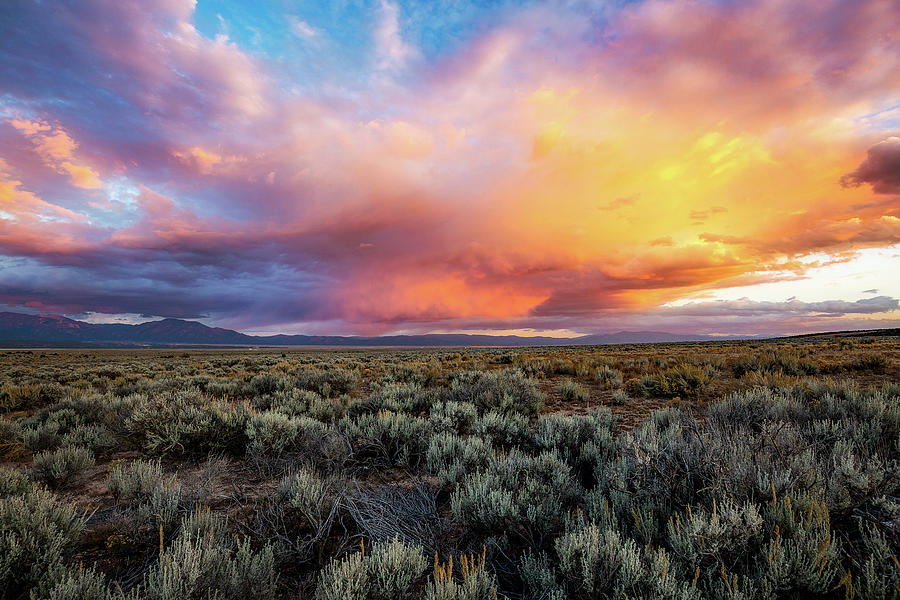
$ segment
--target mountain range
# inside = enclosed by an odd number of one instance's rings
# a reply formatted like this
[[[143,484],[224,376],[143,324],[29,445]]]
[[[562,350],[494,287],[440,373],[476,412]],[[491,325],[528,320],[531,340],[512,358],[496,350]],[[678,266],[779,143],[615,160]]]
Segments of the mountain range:
[[[387,347],[498,346],[585,345],[702,341],[729,339],[718,336],[678,334],[648,331],[622,331],[617,333],[586,335],[573,338],[558,338],[542,336],[488,335],[478,334],[444,334],[398,335],[370,337],[348,336],[280,335],[257,336],[217,327],[210,327],[196,321],[171,318],[137,324],[98,324],[75,320],[58,315],[35,315],[2,311],[0,315],[0,347],[124,347],[209,346],[379,346]]]

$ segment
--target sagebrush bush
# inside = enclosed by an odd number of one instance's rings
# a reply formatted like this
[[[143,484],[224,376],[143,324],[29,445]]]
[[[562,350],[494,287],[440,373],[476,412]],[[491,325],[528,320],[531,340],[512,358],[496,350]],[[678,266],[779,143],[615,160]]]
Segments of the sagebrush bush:
[[[543,405],[543,396],[532,379],[528,378],[521,370],[505,370],[496,372],[487,372],[471,371],[458,373],[451,379],[450,392],[451,398],[458,401],[472,402],[480,412],[495,411],[503,414],[518,413],[527,416],[535,416]]]
[[[162,483],[163,478],[161,466],[159,461],[152,461],[137,460],[129,462],[116,462],[112,464],[107,480],[107,487],[111,494],[119,501],[128,501],[133,498],[148,496],[158,486]]]
[[[678,569],[667,552],[661,548],[639,547],[633,540],[622,536],[613,529],[602,529],[592,522],[575,526],[555,541],[552,560],[547,554],[526,554],[520,564],[520,572],[532,598],[539,598],[588,600],[596,598],[635,598],[685,600],[699,599],[701,594],[694,584]]]
[[[316,529],[329,518],[334,508],[331,482],[324,479],[310,469],[301,469],[282,478],[278,485],[277,492],[280,500],[298,512],[309,526]]]
[[[435,432],[446,432],[453,431],[462,434],[470,433],[478,417],[477,409],[473,403],[449,401],[447,402],[437,402],[431,406],[429,419]]]
[[[36,480],[44,483],[53,488],[61,486],[78,477],[96,464],[93,452],[86,448],[75,446],[64,446],[56,450],[39,453],[34,457],[32,465],[32,475]]]
[[[341,421],[342,429],[356,441],[356,452],[361,456],[379,456],[389,463],[414,466],[420,462],[427,450],[431,434],[431,425],[427,419],[400,412],[381,411],[376,414],[365,413],[354,418],[346,417]]]
[[[30,479],[25,472],[9,467],[0,467],[0,498],[22,494],[31,489],[33,485]]]
[[[474,473],[487,466],[494,452],[489,442],[477,436],[461,437],[453,432],[443,432],[435,435],[431,440],[427,454],[427,467],[445,485],[461,481],[467,474]]]
[[[618,388],[622,386],[623,382],[623,373],[617,369],[612,368],[608,366],[601,366],[596,370],[594,375],[596,380],[600,382],[603,387],[608,388]]]
[[[76,569],[69,569],[51,586],[45,594],[33,595],[34,600],[113,600],[122,596],[114,593],[108,584],[105,577],[93,568],[84,568],[80,566]]]
[[[23,431],[23,441],[24,447],[32,452],[37,452],[54,449],[59,446],[62,440],[62,435],[60,435],[60,425],[57,421],[52,420],[30,427],[26,427]]]
[[[149,453],[159,455],[201,455],[216,451],[239,453],[245,449],[246,443],[245,427],[250,414],[247,406],[208,398],[197,390],[186,389],[146,398],[136,404],[127,424],[128,430],[144,439],[144,447]]]
[[[62,446],[77,446],[86,448],[94,452],[103,452],[117,446],[118,440],[109,429],[102,425],[78,425],[62,437],[61,442]]]
[[[300,432],[300,419],[274,410],[271,410],[252,415],[248,420],[245,432],[248,439],[248,451],[256,453],[278,457],[287,450],[293,447]]]
[[[137,592],[137,596],[149,600],[182,600],[186,598],[219,598],[223,600],[243,600],[247,598],[270,600],[275,598],[277,578],[275,571],[274,555],[271,546],[266,545],[258,551],[251,550],[248,540],[229,541],[224,534],[224,528],[218,520],[210,528],[208,518],[202,516],[203,511],[196,511],[194,515],[187,517],[177,538],[160,556],[158,563],[147,572]]]
[[[648,397],[682,397],[691,398],[699,396],[706,392],[708,388],[715,378],[715,369],[711,367],[702,367],[690,364],[682,363],[672,368],[649,375],[645,375],[635,380],[630,381],[631,392]]]
[[[497,411],[488,411],[477,419],[473,428],[474,432],[489,441],[494,445],[508,448],[526,445],[531,442],[532,437],[529,419],[523,415],[516,413],[505,414]]]
[[[602,407],[583,416],[571,415],[541,415],[537,421],[537,430],[534,436],[535,445],[541,450],[549,450],[556,451],[562,459],[574,467],[581,466],[582,458],[594,456],[596,452],[603,452],[613,444],[613,418],[609,409]],[[592,452],[584,452],[585,444],[593,444]]]
[[[451,507],[458,521],[469,529],[488,535],[510,535],[517,541],[532,545],[539,545],[543,536],[552,531],[578,494],[577,481],[568,465],[554,452],[545,452],[535,456],[525,454],[516,448],[505,455],[494,456],[485,469],[468,475],[460,482],[451,496]]]
[[[328,398],[351,392],[358,385],[360,375],[356,372],[337,368],[329,370],[304,370],[296,376],[296,386],[302,389],[318,392],[322,397]]]
[[[0,457],[6,456],[15,453],[19,448],[23,441],[22,432],[21,428],[18,423],[0,418]]]
[[[398,539],[383,543],[377,542],[373,545],[371,554],[367,556],[362,552],[351,554],[340,560],[335,560],[325,567],[320,576],[315,596],[317,600],[388,600],[406,597],[412,587],[427,569],[428,562],[420,548],[406,543]]]
[[[34,487],[20,494],[13,494],[0,499],[0,586],[11,598],[35,589],[39,591],[48,589],[62,577],[65,571],[64,560],[83,529],[84,517],[72,505],[60,503],[54,494],[40,487]]]
[[[128,525],[138,533],[143,529],[150,528],[155,530],[161,527],[166,532],[171,532],[177,524],[183,502],[181,488],[174,476],[168,477],[164,476],[159,462],[137,460],[126,463],[120,462],[114,464],[107,479],[107,487],[121,506],[125,508],[125,519]]]

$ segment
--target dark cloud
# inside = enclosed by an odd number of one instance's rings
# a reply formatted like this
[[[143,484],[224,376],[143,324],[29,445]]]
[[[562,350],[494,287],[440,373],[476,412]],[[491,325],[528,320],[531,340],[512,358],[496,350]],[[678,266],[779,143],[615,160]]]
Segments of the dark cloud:
[[[865,183],[871,184],[873,192],[881,194],[900,194],[900,137],[890,137],[869,148],[866,159],[854,171],[843,176],[840,181],[843,187],[857,187]]]

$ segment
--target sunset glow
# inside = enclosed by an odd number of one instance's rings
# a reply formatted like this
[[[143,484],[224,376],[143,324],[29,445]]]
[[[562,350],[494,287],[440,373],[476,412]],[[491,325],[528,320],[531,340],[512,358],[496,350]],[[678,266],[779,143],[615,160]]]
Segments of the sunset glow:
[[[0,7],[0,309],[102,320],[180,317],[249,332],[360,334],[468,331],[562,335],[629,330],[761,335],[898,326],[900,289],[900,11],[895,0],[782,0],[573,3],[287,3],[93,0],[43,3],[13,0]]]

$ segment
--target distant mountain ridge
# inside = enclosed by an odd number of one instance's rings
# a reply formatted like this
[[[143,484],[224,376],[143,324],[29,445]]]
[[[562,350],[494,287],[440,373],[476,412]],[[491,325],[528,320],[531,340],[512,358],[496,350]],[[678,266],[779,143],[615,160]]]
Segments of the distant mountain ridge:
[[[436,334],[380,336],[376,337],[287,335],[254,336],[219,327],[210,327],[198,322],[172,318],[132,325],[124,324],[93,324],[56,315],[34,315],[2,311],[0,315],[0,346],[41,346],[60,345],[83,346],[180,346],[184,345],[221,346],[400,346],[423,347],[458,346],[499,346],[586,345],[705,341],[732,339],[719,336],[674,334],[665,332],[642,331],[586,335],[573,338],[557,338],[542,336],[528,336],[468,334]]]

